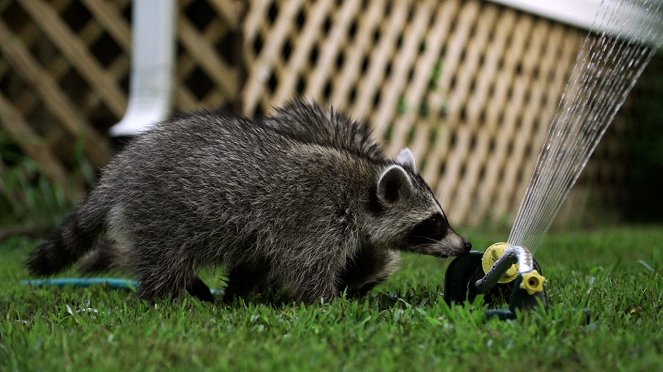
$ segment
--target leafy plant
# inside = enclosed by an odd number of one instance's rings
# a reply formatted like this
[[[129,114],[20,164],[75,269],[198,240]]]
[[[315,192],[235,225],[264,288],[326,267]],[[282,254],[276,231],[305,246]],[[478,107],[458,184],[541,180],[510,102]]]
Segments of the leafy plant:
[[[48,229],[62,218],[75,204],[79,200],[83,193],[84,186],[94,183],[95,174],[94,170],[83,154],[81,146],[77,143],[69,176],[65,184],[55,183],[43,174],[35,160],[27,156],[14,144],[6,133],[0,129],[0,212],[0,240],[14,231],[19,232],[31,232]]]

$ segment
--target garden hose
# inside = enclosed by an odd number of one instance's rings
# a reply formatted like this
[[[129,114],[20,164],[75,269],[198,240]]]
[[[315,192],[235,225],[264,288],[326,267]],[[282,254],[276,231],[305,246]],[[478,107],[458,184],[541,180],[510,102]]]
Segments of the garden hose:
[[[113,278],[53,278],[49,279],[40,279],[22,280],[20,284],[40,287],[44,286],[67,287],[83,288],[98,285],[103,285],[115,289],[135,290],[138,286],[138,282],[136,280]]]
[[[114,278],[51,278],[47,279],[38,279],[22,280],[20,284],[41,287],[47,286],[62,287],[84,288],[98,285],[102,285],[114,289],[122,289],[134,291],[138,288],[139,284],[137,280]],[[208,290],[213,294],[222,293],[222,290],[211,288]]]

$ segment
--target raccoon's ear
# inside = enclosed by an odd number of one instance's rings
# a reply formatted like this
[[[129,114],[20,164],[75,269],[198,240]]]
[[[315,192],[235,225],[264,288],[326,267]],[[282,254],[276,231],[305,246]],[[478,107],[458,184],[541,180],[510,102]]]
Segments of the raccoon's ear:
[[[396,162],[409,169],[416,172],[416,164],[415,160],[414,155],[409,148],[404,148],[404,149],[400,151],[398,155],[397,154]]]
[[[391,165],[385,169],[378,180],[377,189],[377,198],[383,203],[387,204],[392,204],[404,197],[408,196],[411,192],[413,186],[409,176],[405,170],[400,165]]]

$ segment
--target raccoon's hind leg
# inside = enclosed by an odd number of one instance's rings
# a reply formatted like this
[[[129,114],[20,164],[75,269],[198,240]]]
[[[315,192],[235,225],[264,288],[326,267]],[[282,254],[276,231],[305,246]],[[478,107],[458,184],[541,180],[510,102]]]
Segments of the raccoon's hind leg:
[[[124,245],[109,239],[101,239],[98,243],[96,248],[82,259],[79,271],[84,274],[97,274],[113,270],[120,270],[127,269],[130,254]],[[194,277],[191,282],[187,285],[186,289],[189,294],[205,302],[214,302],[214,297],[209,287],[198,277]]]
[[[202,281],[194,283],[196,277],[195,270],[195,260],[191,252],[195,252],[195,248],[174,240],[163,240],[147,234],[142,234],[137,238],[132,240],[129,249],[130,254],[129,265],[140,283],[137,293],[139,298],[152,302],[160,298],[181,299],[188,287],[192,285],[191,289],[195,292],[201,288]]]
[[[340,233],[331,233],[317,236],[313,239],[306,241],[301,241],[300,246],[293,246],[289,250],[299,253],[294,257],[290,256],[288,262],[283,262],[278,266],[283,267],[283,282],[287,290],[294,291],[295,299],[309,303],[328,302],[338,297],[340,293],[338,283],[347,261],[346,251],[348,242],[336,237],[344,236]]]
[[[160,262],[157,260],[144,260],[135,267],[139,267],[136,272],[137,277],[140,283],[137,293],[137,296],[142,299],[153,302],[160,298],[180,299],[189,285],[194,281],[195,277],[191,271],[181,267],[173,266],[169,263]]]
[[[347,298],[358,298],[367,295],[374,287],[383,282],[397,269],[400,256],[398,252],[382,248],[370,247],[366,247],[361,249],[345,267],[342,273],[339,283],[339,291],[346,291]]]
[[[84,274],[96,274],[118,269],[126,269],[128,264],[128,253],[125,247],[113,240],[103,238],[99,240],[95,249],[83,257],[79,267],[79,271]]]

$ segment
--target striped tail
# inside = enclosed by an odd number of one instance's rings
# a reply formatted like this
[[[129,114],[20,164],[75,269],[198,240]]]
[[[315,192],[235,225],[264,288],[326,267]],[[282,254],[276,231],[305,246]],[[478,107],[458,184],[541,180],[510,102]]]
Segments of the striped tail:
[[[73,213],[67,217],[61,225],[51,236],[48,240],[31,252],[26,262],[26,266],[31,274],[41,276],[53,275],[66,269],[74,263],[87,252],[94,247],[98,237],[105,228],[106,211],[102,208],[95,208],[89,198]]]

